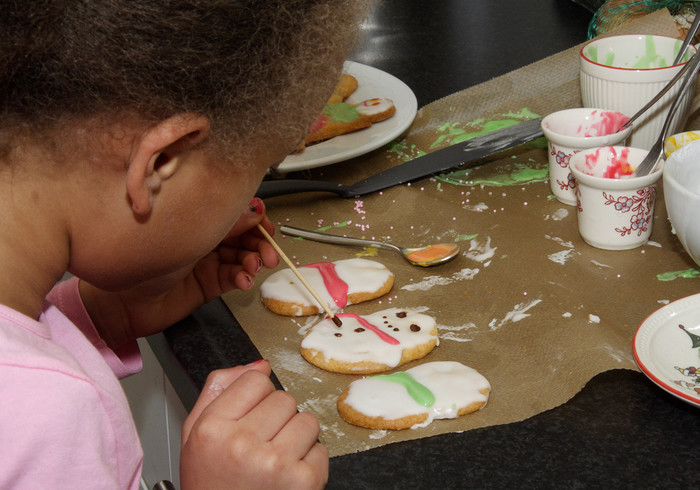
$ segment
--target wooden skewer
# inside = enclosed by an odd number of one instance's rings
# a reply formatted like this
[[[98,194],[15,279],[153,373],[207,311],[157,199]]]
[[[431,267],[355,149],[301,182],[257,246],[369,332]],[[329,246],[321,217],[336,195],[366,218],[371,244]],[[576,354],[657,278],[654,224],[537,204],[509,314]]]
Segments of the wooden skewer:
[[[263,235],[287,264],[292,271],[322,307],[336,326],[340,327],[342,324],[341,320],[333,313],[325,302],[308,282],[294,265],[288,257],[261,224],[257,224],[258,228]]]

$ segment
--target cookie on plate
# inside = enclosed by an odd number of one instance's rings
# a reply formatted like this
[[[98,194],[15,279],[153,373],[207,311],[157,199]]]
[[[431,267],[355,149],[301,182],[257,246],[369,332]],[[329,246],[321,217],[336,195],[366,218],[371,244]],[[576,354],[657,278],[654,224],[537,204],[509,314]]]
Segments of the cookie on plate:
[[[383,372],[411,361],[422,358],[432,351],[438,342],[438,332],[435,319],[430,316],[409,309],[391,308],[368,315],[359,315],[351,313],[340,313],[336,315],[342,320],[342,326],[338,327],[327,317],[309,330],[301,342],[301,354],[310,363],[327,371],[350,374],[369,374]]]
[[[396,112],[396,108],[390,99],[378,98],[372,98],[356,104],[342,102],[326,104],[321,113],[312,124],[310,130],[305,139],[305,144],[308,145],[362,129],[389,118]]]
[[[365,259],[356,258],[329,262],[322,262],[299,267],[300,273],[332,310],[336,311],[349,305],[368,301],[382,296],[390,291],[394,282],[393,273],[381,263]],[[269,276],[260,287],[262,301],[268,309],[278,314],[286,316],[307,316],[322,313],[324,309],[309,292],[290,269],[282,269]]]
[[[348,97],[357,89],[358,83],[357,79],[351,75],[343,73],[336,85],[332,94],[326,103],[334,103],[343,102]]]
[[[487,379],[475,370],[458,362],[444,361],[426,363],[402,372],[363,378],[352,382],[346,390],[342,392],[337,402],[338,410],[342,418],[353,425],[373,429],[396,430],[424,427],[428,425],[435,419],[455,418],[479,410],[486,405],[490,392],[490,385]]]

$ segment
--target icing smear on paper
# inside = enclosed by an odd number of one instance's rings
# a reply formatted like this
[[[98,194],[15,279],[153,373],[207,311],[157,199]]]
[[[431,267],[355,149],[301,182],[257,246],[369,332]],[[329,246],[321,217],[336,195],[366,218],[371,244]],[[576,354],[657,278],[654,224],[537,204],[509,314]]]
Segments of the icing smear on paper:
[[[470,140],[479,136],[529,120],[541,117],[527,107],[517,110],[495,115],[492,119],[478,118],[468,122],[447,122],[437,127],[437,137],[429,146],[430,150],[453,145]],[[498,174],[488,178],[470,179],[470,170],[461,170],[436,177],[438,181],[459,185],[493,186],[497,187],[536,182],[543,182],[548,180],[548,165],[543,166],[530,159],[528,164],[515,163],[512,171]],[[404,139],[391,145],[388,151],[404,162],[412,160],[427,153],[414,144],[410,144]],[[545,148],[547,142],[542,136],[529,144]]]
[[[456,272],[449,276],[444,276],[434,275],[425,277],[418,282],[402,286],[401,289],[410,291],[421,290],[425,291],[437,286],[441,286],[451,284],[458,281],[469,280],[473,279],[479,271],[479,269],[465,268],[457,272]]]
[[[496,330],[509,322],[514,323],[520,321],[525,318],[531,316],[527,311],[541,302],[541,299],[537,299],[530,301],[517,304],[514,309],[506,314],[504,318],[499,321],[495,317],[489,324],[490,330]]]
[[[510,171],[495,174],[488,177],[471,178],[474,169],[469,169],[459,170],[447,174],[435,176],[437,180],[455,185],[468,186],[477,186],[500,187],[519,185],[548,181],[549,177],[549,172],[548,167],[532,159],[528,159],[529,163],[513,163]]]
[[[560,208],[555,211],[549,215],[545,216],[545,220],[561,221],[569,216],[569,211],[564,208]]]
[[[324,436],[341,437],[345,436],[345,434],[339,426],[337,422],[328,425],[321,422],[325,417],[320,416],[323,414],[327,414],[331,409],[330,407],[335,407],[336,403],[337,395],[333,394],[309,399],[305,402],[297,404],[299,411],[313,413],[319,421],[321,432]]]
[[[479,118],[464,124],[456,123],[445,123],[437,128],[440,134],[436,140],[430,145],[430,149],[446,144],[451,145],[470,140],[493,131],[515,125],[524,120],[539,118],[540,116],[527,108],[523,108],[519,111],[511,111],[498,115],[501,119],[486,120],[485,118]]]
[[[470,242],[470,247],[468,251],[465,255],[472,260],[480,263],[484,263],[485,267],[489,265],[491,260],[494,257],[497,247],[491,247],[491,238],[487,236],[485,243],[481,243],[476,239],[472,239]]]
[[[567,250],[563,250],[559,252],[550,254],[548,256],[549,260],[563,265],[571,258],[576,255],[580,255],[580,253],[575,251],[576,250],[568,249]]]
[[[576,255],[580,255],[580,252],[576,252],[574,249],[574,244],[570,241],[566,241],[561,238],[557,237],[553,237],[549,235],[545,234],[545,238],[549,239],[567,248],[559,252],[553,253],[548,255],[549,260],[563,265],[571,258]]]
[[[476,324],[472,323],[468,323],[463,325],[455,326],[438,325],[439,337],[442,340],[450,340],[460,342],[468,342],[473,339],[467,335],[467,331],[477,328]]]
[[[670,281],[681,278],[686,279],[694,278],[700,276],[700,269],[696,268],[690,269],[677,271],[673,271],[657,274],[657,280],[662,281]]]
[[[291,317],[291,322],[298,326],[298,335],[304,336],[319,320],[319,316],[315,316],[301,317]]]

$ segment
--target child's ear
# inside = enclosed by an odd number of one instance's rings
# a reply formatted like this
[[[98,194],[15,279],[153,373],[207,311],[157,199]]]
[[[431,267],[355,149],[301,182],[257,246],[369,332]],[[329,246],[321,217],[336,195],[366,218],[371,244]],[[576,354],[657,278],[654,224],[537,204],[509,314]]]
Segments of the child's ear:
[[[199,115],[191,114],[181,114],[169,118],[146,130],[135,143],[129,158],[126,176],[126,191],[134,214],[144,216],[149,214],[152,209],[154,197],[163,183],[177,172],[184,156],[195,146],[206,138],[209,130],[209,123],[207,118]]]

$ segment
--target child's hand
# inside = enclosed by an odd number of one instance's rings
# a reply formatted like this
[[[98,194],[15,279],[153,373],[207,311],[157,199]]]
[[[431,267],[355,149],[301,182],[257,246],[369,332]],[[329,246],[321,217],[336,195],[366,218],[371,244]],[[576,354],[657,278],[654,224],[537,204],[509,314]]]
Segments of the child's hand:
[[[110,347],[116,348],[133,339],[160,332],[188,315],[197,308],[226,292],[235,289],[248,290],[253,284],[256,276],[264,267],[271,268],[278,266],[279,257],[273,247],[262,236],[257,227],[260,222],[270,234],[274,233],[274,227],[265,215],[263,202],[256,197],[219,246],[196,263],[163,277],[159,277],[126,291],[112,293],[101,290],[84,281],[80,281],[80,293],[85,306],[101,336]]]
[[[318,441],[319,424],[311,414],[298,412],[294,398],[284,391],[275,390],[269,378],[270,363],[262,362],[211,373],[199,398],[183,425],[180,470],[182,489],[257,488],[311,489],[324,487],[328,477],[328,452]]]

